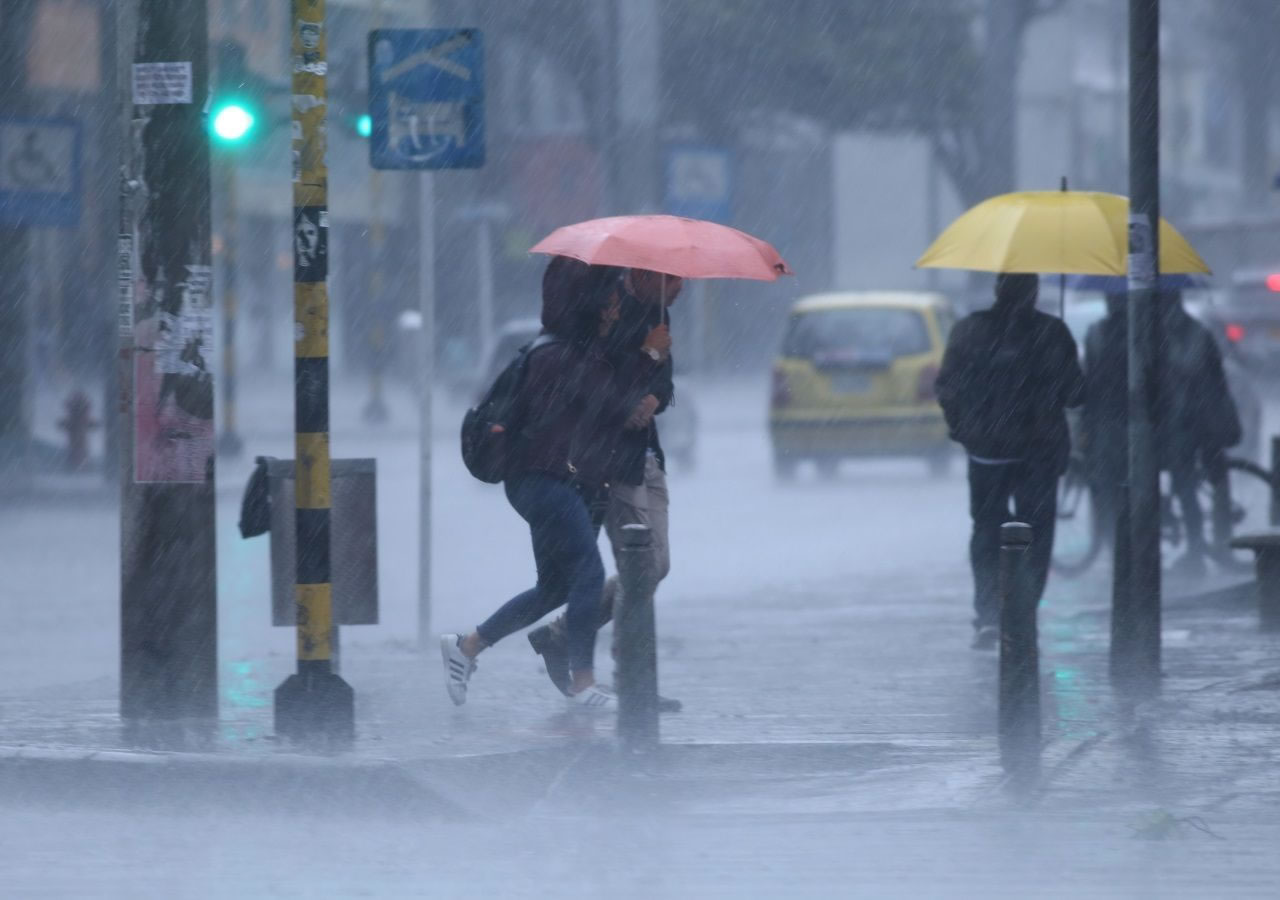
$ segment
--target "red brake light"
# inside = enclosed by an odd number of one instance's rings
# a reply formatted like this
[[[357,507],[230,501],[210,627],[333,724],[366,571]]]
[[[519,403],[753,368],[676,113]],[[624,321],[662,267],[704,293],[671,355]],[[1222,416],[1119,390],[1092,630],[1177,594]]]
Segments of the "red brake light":
[[[1280,292],[1280,273],[1274,273],[1269,275],[1268,275],[1265,282],[1268,289],[1273,292]]]
[[[1237,343],[1243,340],[1246,333],[1245,328],[1241,325],[1232,323],[1226,326],[1225,331],[1227,339],[1233,343]]]
[[[771,403],[774,408],[784,407],[790,404],[792,398],[786,375],[782,369],[774,369],[773,374]]]

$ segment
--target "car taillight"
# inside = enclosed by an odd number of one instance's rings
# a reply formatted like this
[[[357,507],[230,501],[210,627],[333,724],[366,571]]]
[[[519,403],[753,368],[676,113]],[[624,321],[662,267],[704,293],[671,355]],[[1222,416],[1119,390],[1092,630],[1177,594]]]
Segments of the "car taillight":
[[[1246,332],[1245,328],[1241,325],[1233,323],[1225,326],[1225,332],[1227,339],[1233,343],[1238,343],[1244,339]]]
[[[790,404],[792,397],[786,374],[782,369],[774,369],[773,374],[771,404],[774,408],[784,407]]]
[[[921,371],[917,386],[917,402],[930,402],[936,400],[936,382],[939,372],[938,367],[929,366]]]

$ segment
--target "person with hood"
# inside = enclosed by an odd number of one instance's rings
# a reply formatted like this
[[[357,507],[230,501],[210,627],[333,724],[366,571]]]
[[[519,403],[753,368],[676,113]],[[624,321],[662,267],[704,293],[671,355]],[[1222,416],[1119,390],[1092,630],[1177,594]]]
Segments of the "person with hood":
[[[1187,541],[1186,553],[1175,565],[1174,572],[1192,578],[1204,576],[1209,549],[1198,492],[1206,479],[1214,488],[1214,539],[1225,544],[1231,526],[1225,450],[1241,441],[1242,431],[1240,418],[1226,378],[1221,352],[1210,331],[1186,311],[1179,291],[1161,291],[1159,309],[1161,355],[1155,426],[1160,469],[1170,473],[1171,488],[1180,508]],[[1086,400],[1082,422],[1088,472],[1104,540],[1113,540],[1122,484],[1127,474],[1127,294],[1107,294],[1108,316],[1091,326],[1085,341]]]
[[[599,519],[593,512],[602,507],[622,431],[644,396],[634,375],[620,373],[610,358],[607,337],[619,316],[622,269],[590,265],[564,257],[554,257],[543,274],[543,334],[551,338],[530,350],[512,421],[518,423],[512,465],[503,487],[511,505],[530,527],[537,572],[536,586],[515,596],[467,635],[442,634],[441,645],[447,691],[455,704],[463,705],[478,653],[505,637],[531,625],[560,606],[566,606],[566,638],[570,675],[568,698],[576,705],[603,711],[616,706],[614,692],[595,682],[593,659],[605,573],[597,543]],[[659,364],[651,359],[636,364],[651,374]]]
[[[650,527],[656,581],[660,582],[670,571],[668,492],[663,453],[655,419],[674,401],[673,362],[670,351],[669,310],[682,289],[682,278],[649,270],[631,269],[626,274],[619,322],[609,337],[611,359],[623,374],[636,380],[636,392],[643,394],[619,441],[605,518],[605,527],[616,561],[621,551],[624,525],[641,524]],[[551,682],[562,692],[567,692],[570,684],[565,619],[563,615],[547,625],[532,630],[527,637],[535,652],[541,656]],[[618,592],[617,576],[608,578],[601,600],[600,626],[611,621]],[[680,702],[671,698],[659,698],[659,709],[670,713],[680,710]]]
[[[1128,378],[1127,317],[1126,292],[1112,292],[1105,295],[1106,315],[1088,328],[1084,343],[1085,400],[1080,421],[1082,446],[1087,478],[1095,513],[1094,520],[1104,547],[1112,547],[1124,483],[1127,477]]]
[[[969,456],[970,513],[973,521],[970,551],[975,590],[974,647],[981,650],[996,646],[999,616],[998,573],[1001,525],[1014,518],[1032,525],[1033,541],[1029,552],[1037,604],[1047,581],[1055,528],[1057,482],[1069,462],[1070,442],[1065,410],[1082,403],[1085,388],[1075,343],[1064,322],[1037,310],[1038,276],[1028,274],[1001,274],[996,281],[994,307],[968,316],[952,329],[935,387],[953,440],[963,445]]]

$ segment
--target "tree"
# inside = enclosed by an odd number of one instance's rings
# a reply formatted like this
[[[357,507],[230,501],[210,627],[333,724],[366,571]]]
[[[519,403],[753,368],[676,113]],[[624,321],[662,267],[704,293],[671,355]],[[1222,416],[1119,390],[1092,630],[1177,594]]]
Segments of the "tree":
[[[764,110],[804,116],[835,130],[859,129],[927,135],[962,199],[970,204],[1010,188],[1016,176],[1016,86],[1023,34],[1034,19],[1061,9],[1067,0],[916,0],[910,3],[872,3],[848,0],[663,0],[663,41],[664,123],[695,124],[708,140],[731,143],[746,115]],[[609,146],[612,46],[605,36],[610,18],[601,11],[610,4],[585,0],[508,0],[497,26],[555,60],[579,88],[589,113],[593,140],[601,149]]]
[[[1228,61],[1229,71],[1238,88],[1241,99],[1242,184],[1244,204],[1255,209],[1264,206],[1270,190],[1272,177],[1270,151],[1270,115],[1275,91],[1280,85],[1280,69],[1271,42],[1280,31],[1280,4],[1270,0],[1206,0],[1199,11],[1207,30],[1223,43],[1222,57]]]

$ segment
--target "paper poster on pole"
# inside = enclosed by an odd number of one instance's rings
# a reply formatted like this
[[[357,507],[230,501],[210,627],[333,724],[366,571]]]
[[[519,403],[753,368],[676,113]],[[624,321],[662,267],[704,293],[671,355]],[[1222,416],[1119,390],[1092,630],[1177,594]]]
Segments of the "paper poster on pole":
[[[135,297],[141,298],[134,309],[134,481],[142,483],[203,483],[209,479],[214,451],[214,388],[207,358],[213,347],[214,327],[210,287],[211,267],[188,264],[181,282],[170,286],[161,282],[151,285],[135,283]]]
[[[193,97],[192,63],[188,61],[172,62],[135,63],[132,68],[132,92],[133,102],[138,105],[191,104]]]
[[[1154,246],[1150,216],[1140,213],[1130,213],[1128,228],[1128,281],[1130,290],[1154,289],[1156,276]]]

